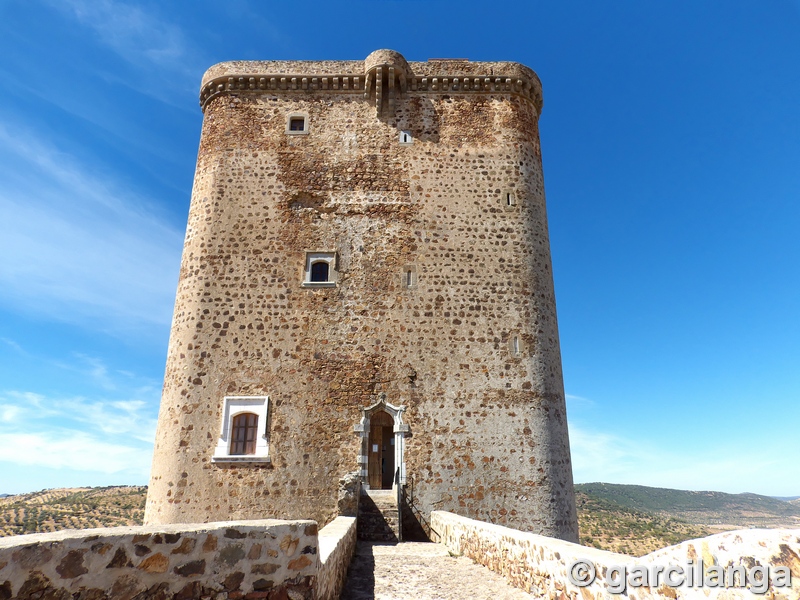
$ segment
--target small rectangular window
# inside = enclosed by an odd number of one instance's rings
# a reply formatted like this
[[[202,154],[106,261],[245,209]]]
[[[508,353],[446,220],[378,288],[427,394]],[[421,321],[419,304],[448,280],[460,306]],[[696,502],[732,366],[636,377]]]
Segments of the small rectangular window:
[[[293,135],[307,135],[309,130],[309,119],[307,114],[303,113],[291,113],[287,115],[286,126],[286,133]]]
[[[413,138],[410,131],[402,130],[400,133],[399,140],[401,145],[411,145],[413,142]]]
[[[336,285],[337,275],[336,252],[306,252],[306,261],[304,274],[304,278],[302,284],[303,287],[333,287]]]
[[[508,341],[508,348],[509,352],[512,357],[522,357],[525,350],[524,346],[524,342],[519,335],[512,335]]]
[[[417,276],[416,267],[413,265],[407,265],[402,268],[401,273],[401,281],[402,287],[407,288],[411,288],[416,287],[417,281]]]

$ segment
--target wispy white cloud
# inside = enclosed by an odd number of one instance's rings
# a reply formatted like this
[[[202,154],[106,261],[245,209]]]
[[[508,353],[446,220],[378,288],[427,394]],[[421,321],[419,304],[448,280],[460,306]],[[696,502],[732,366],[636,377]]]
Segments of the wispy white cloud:
[[[8,338],[2,337],[0,340],[5,344],[10,347],[19,354],[24,356],[28,356],[28,354],[20,344],[13,340]]]
[[[65,17],[67,25],[87,32],[86,40],[115,60],[100,61],[96,64],[83,64],[82,71],[91,73],[107,83],[124,86],[136,93],[151,97],[181,110],[196,111],[196,105],[187,101],[197,95],[200,77],[210,63],[202,45],[193,42],[189,33],[168,18],[165,6],[135,4],[118,0],[41,0],[47,5],[59,12]]]
[[[10,416],[8,423],[20,422],[28,418],[47,418],[57,414],[43,405],[44,396],[31,392],[8,391],[0,394],[0,401]]]
[[[71,15],[81,24],[92,30],[100,41],[126,61],[139,67],[148,68],[156,67],[160,69],[186,73],[188,63],[192,62],[189,44],[182,29],[175,24],[167,22],[157,14],[146,12],[142,6],[113,0],[47,0],[48,4]]]
[[[116,438],[121,435],[150,444],[154,441],[156,424],[155,411],[152,404],[136,399],[122,401],[92,400],[80,398],[53,401],[58,411],[65,415],[69,414],[71,420],[80,426],[82,430],[95,430]]]
[[[768,495],[785,496],[798,494],[797,484],[800,480],[800,463],[790,458],[785,450],[786,438],[769,433],[746,440],[731,439],[724,444],[718,440],[727,438],[717,432],[704,438],[692,439],[676,430],[674,445],[667,449],[649,440],[645,424],[638,436],[629,432],[605,433],[570,422],[569,432],[575,482],[593,482],[597,481],[682,489],[722,491],[731,493],[750,492]]]
[[[116,389],[115,383],[109,375],[107,366],[101,359],[78,353],[76,356],[88,369],[88,373],[92,380],[101,387],[108,390],[112,390]]]
[[[590,407],[595,405],[594,401],[588,398],[580,396],[569,394],[565,394],[565,399],[566,397],[568,407],[572,407],[576,406],[581,407]]]
[[[145,447],[138,447],[121,443],[110,443],[86,433],[72,430],[51,429],[45,432],[10,433],[0,432],[0,460],[28,466],[67,469],[75,471],[97,471],[103,473],[131,472],[141,476],[149,471],[152,451]],[[46,482],[41,486],[47,487]]]
[[[146,212],[147,205],[143,199],[121,192],[119,185],[91,172],[90,168],[83,165],[73,156],[47,141],[40,133],[10,122],[0,121],[0,152],[9,156],[11,168],[25,167],[23,177],[15,177],[15,181],[26,181],[42,179],[43,191],[70,191],[77,203],[61,203],[61,212],[91,214],[95,213],[98,208],[109,212],[121,219],[149,219],[153,218]]]
[[[54,422],[63,427],[69,424],[79,426],[81,430],[100,432],[111,434],[123,434],[150,443],[154,438],[156,420],[155,415],[159,392],[154,388],[143,388],[129,392],[132,397],[122,399],[46,396],[30,392],[10,391],[0,393],[0,410],[5,411],[8,416],[7,423],[23,426],[27,423],[38,422]]]
[[[575,481],[594,481],[617,482],[623,480],[633,472],[637,471],[644,460],[643,453],[645,449],[631,441],[615,435],[593,431],[579,427],[570,421],[569,426],[570,443]]]
[[[45,468],[41,475],[36,469],[15,477],[26,479],[13,483],[17,489],[28,490],[51,487],[52,469],[94,474],[89,480],[96,481],[99,474],[118,474],[121,482],[140,482],[146,479],[149,470],[155,431],[159,391],[157,387],[131,374],[118,376],[99,359],[91,358],[90,364],[102,370],[101,384],[106,384],[114,395],[82,396],[62,396],[15,390],[0,392],[0,473],[20,470],[21,465]],[[90,372],[85,375],[96,384],[94,375]],[[74,480],[79,481],[84,477],[76,475]]]
[[[6,404],[0,404],[0,422],[5,423],[12,423],[18,420],[18,418],[22,411],[18,406]]]
[[[0,191],[0,252],[4,258],[0,263],[0,302],[22,311],[43,314],[55,319],[87,324],[104,329],[113,328],[131,330],[143,325],[166,326],[170,319],[182,233],[152,209],[152,203],[85,165],[24,129],[0,123],[0,176],[5,184]]]

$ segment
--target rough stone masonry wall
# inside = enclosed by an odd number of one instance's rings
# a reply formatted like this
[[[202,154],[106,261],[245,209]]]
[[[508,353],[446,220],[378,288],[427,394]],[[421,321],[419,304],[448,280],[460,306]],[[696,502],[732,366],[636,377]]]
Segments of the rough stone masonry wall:
[[[310,521],[265,521],[219,522],[201,525],[124,527],[15,536],[0,539],[0,599],[89,600],[172,599],[214,598],[218,599],[294,598],[313,599],[318,565],[317,523]]]
[[[337,600],[344,585],[351,560],[355,552],[357,539],[355,517],[338,517],[319,531],[319,549],[320,567],[317,575],[315,587],[315,597],[319,600]]]
[[[360,468],[361,442],[352,429],[381,392],[390,404],[406,406],[406,471],[413,500],[425,519],[433,507],[574,541],[577,533],[537,123],[541,104],[500,84],[469,79],[470,89],[398,91],[393,116],[380,116],[362,90],[258,90],[255,77],[248,93],[226,92],[207,101],[173,323],[146,515],[147,523],[187,522],[239,518],[313,518],[324,524],[336,515],[337,479]],[[269,464],[221,464],[210,461],[221,427],[222,400],[225,395],[269,395]],[[364,75],[364,62],[234,63],[214,67],[206,77],[271,70]],[[409,64],[416,74],[492,74],[524,77],[527,87],[539,85],[531,71],[515,64],[454,62]],[[336,251],[338,279],[335,287],[311,289],[302,287],[306,251]],[[289,114],[307,115],[308,134],[286,134]],[[399,144],[400,130],[412,132],[413,145]],[[403,285],[406,267],[414,269],[414,285]],[[506,194],[511,192],[516,204],[507,207]]]
[[[763,597],[775,600],[797,600],[800,596],[800,530],[750,530],[731,532],[689,541],[637,558],[596,549],[477,521],[442,511],[434,511],[431,516],[432,537],[453,552],[464,555],[501,574],[513,585],[530,592],[537,597],[578,600],[613,597],[641,600],[652,598],[693,598],[734,600],[755,597],[748,589],[737,587],[657,587],[628,587],[624,592],[610,591],[607,576],[609,567],[642,565],[650,568],[654,565],[685,565],[689,562],[702,560],[705,565],[742,565],[748,569],[756,565],[784,566],[790,568],[792,588],[769,588]],[[580,588],[568,581],[567,570],[578,559],[593,561],[598,576],[592,585]]]

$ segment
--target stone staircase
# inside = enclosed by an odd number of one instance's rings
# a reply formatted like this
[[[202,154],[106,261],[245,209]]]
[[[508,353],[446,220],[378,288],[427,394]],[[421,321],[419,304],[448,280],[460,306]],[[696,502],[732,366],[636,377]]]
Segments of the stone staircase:
[[[395,492],[391,490],[362,490],[359,503],[357,526],[357,538],[362,541],[383,542],[387,543],[398,542],[400,538],[398,510]]]

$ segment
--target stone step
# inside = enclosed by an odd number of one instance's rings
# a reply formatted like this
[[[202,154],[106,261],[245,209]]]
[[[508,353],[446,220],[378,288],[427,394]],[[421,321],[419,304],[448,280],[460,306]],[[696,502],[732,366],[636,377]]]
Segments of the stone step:
[[[399,517],[395,494],[390,490],[365,490],[360,499],[357,526],[357,536],[360,541],[395,542],[399,540]]]
[[[373,504],[377,506],[396,506],[397,503],[395,498],[387,499],[380,498],[378,499],[370,498]]]
[[[387,519],[380,517],[376,518],[361,518],[361,523],[365,526],[376,527],[380,528],[388,526],[395,525],[398,523],[398,519]]]
[[[377,531],[385,531],[395,530],[398,524],[398,520],[388,521],[381,521],[375,520],[373,521],[363,520],[359,528],[364,530]]]
[[[391,522],[395,522],[399,520],[397,515],[381,515],[383,514],[372,515],[360,514],[359,517],[361,519],[365,522],[376,523]]]

